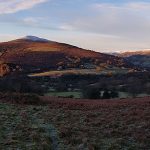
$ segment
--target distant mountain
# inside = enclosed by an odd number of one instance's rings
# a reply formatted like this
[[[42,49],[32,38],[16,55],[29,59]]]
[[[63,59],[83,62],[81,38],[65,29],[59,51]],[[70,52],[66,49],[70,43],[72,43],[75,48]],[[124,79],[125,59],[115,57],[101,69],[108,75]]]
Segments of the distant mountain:
[[[115,56],[123,57],[124,58],[131,63],[132,63],[137,66],[140,67],[148,69],[150,69],[150,50],[145,50],[141,51],[129,52],[119,53],[115,53]]]
[[[51,41],[37,37],[33,36],[28,36],[23,38],[7,42],[0,43],[0,61],[4,62],[5,63],[17,66],[17,65],[24,69],[25,70],[31,71],[36,70],[47,70],[61,68],[78,68],[83,67],[88,65],[91,66],[98,65],[102,63],[104,63],[107,65],[122,67],[130,67],[131,64],[126,62],[125,60],[117,56],[114,56],[106,54],[96,52],[76,47],[68,44]]]
[[[142,55],[149,56],[150,56],[150,50],[145,50],[141,51],[134,51],[128,52],[118,53],[118,56],[124,57],[128,57],[137,55],[141,55],[144,56]]]

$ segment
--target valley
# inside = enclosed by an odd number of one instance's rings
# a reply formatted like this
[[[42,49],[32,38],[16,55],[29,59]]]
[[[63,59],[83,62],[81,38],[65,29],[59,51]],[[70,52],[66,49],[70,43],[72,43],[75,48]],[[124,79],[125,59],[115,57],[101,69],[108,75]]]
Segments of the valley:
[[[149,127],[150,81],[149,62],[147,67],[134,62],[127,57],[105,54],[83,49],[70,45],[51,41],[31,36],[8,42],[0,43],[0,49],[1,53],[0,60],[0,120],[2,123],[0,126],[0,149],[6,149],[39,150],[43,149],[47,150],[51,149],[70,150],[104,150],[135,149],[149,149]]]
[[[0,150],[150,150],[150,41],[150,0],[0,0]]]
[[[1,90],[7,91],[18,92],[30,92],[36,93],[42,95],[46,95],[60,97],[85,98],[95,99],[116,98],[125,98],[145,96],[149,95],[149,90],[148,90],[150,82],[149,79],[149,69],[139,65],[133,61],[129,60],[127,56],[132,55],[138,54],[142,54],[148,55],[149,51],[145,52],[133,53],[123,53],[117,56],[112,56],[114,55],[100,53],[89,50],[84,49],[64,43],[60,43],[32,36],[29,36],[8,42],[0,43],[0,48],[1,54],[0,58],[1,66],[1,76],[5,76],[1,80]],[[144,83],[141,88],[137,88],[141,82],[145,82]],[[12,83],[15,87],[10,88]],[[135,84],[134,80],[137,81]],[[5,84],[6,88],[3,86]],[[138,59],[141,65],[140,60]]]

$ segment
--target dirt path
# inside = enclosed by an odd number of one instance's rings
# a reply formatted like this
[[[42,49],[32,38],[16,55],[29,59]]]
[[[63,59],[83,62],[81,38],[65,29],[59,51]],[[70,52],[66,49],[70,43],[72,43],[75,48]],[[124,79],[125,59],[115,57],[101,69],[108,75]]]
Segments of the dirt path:
[[[38,127],[45,129],[45,132],[48,132],[51,140],[52,142],[52,150],[62,150],[62,146],[61,143],[62,143],[57,133],[57,129],[51,124],[44,124],[42,125],[38,123],[38,121],[37,119],[37,124],[40,126]]]
[[[38,119],[38,116],[34,115],[33,117],[32,115],[32,121],[33,125],[35,125],[39,128],[44,129],[46,133],[48,133],[50,139],[52,143],[52,150],[67,150],[67,146],[64,146],[64,145],[61,139],[59,138],[57,129],[55,128],[53,124],[49,123],[45,123],[44,119]]]

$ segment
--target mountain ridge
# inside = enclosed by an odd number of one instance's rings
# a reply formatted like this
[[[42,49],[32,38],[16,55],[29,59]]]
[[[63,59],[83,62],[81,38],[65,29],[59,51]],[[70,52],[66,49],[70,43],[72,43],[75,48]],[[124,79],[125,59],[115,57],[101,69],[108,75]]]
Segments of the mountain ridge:
[[[144,68],[149,70],[150,68],[150,50],[143,50],[139,51],[132,51],[120,53],[116,53],[113,55],[121,57],[125,59],[129,62],[135,65],[135,66]]]
[[[124,57],[129,57],[135,55],[146,55],[150,56],[150,50],[141,50],[139,51],[128,51],[121,53],[116,53],[117,56]]]

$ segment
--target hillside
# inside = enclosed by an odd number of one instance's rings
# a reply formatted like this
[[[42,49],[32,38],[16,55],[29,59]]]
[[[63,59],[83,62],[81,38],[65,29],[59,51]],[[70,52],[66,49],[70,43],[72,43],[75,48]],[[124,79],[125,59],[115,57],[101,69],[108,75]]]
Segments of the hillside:
[[[117,55],[123,57],[128,57],[136,55],[143,55],[150,56],[150,50],[144,50],[142,51],[132,51],[120,53]]]
[[[134,65],[148,69],[150,69],[150,50],[147,50],[143,51],[145,50],[141,51],[129,52],[126,52],[118,54],[119,57],[123,57],[124,58],[128,61],[134,64]]]
[[[131,65],[125,61],[121,58],[114,56],[87,50],[70,45],[67,44],[50,41],[36,37],[30,36],[24,38],[2,43],[0,43],[0,61],[2,61],[8,64],[18,65],[25,70],[44,70],[56,69],[60,67],[63,68],[83,68],[87,65],[91,66],[98,65],[102,63],[106,63],[107,65],[118,66],[123,66],[128,67]]]
[[[149,97],[133,99],[111,100],[93,100],[95,101],[87,100],[61,99],[49,97],[43,97],[43,102],[39,103],[37,98],[37,104],[34,98],[34,101],[31,95],[26,101],[25,98],[20,95],[17,99],[12,96],[11,100],[5,100],[3,95],[0,101],[0,112],[1,116],[0,121],[1,121],[0,132],[0,145],[1,149],[43,149],[47,150],[52,149],[71,150],[69,149],[82,150],[86,149],[95,150],[114,150],[125,149],[148,150],[150,146],[150,117],[149,113],[150,107],[150,99]],[[30,105],[30,101],[33,105]],[[5,103],[9,102],[10,104]]]

